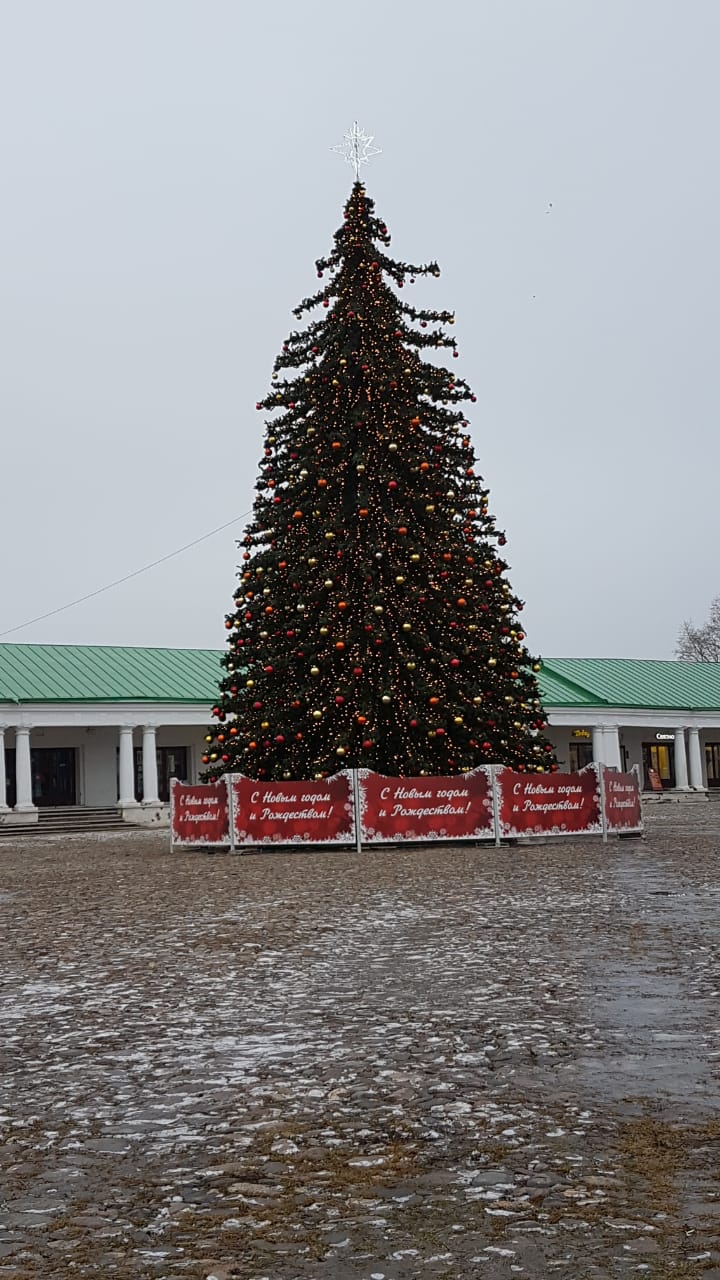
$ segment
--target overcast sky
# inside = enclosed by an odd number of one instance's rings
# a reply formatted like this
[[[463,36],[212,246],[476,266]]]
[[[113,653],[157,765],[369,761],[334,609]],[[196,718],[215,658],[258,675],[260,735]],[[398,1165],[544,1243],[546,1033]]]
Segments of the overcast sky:
[[[702,619],[718,590],[720,166],[718,162],[720,7],[717,0],[383,0],[348,6],[335,0],[20,0],[0,0],[0,631],[4,632],[159,558],[250,509],[263,423],[256,409],[298,301],[316,287],[314,259],[329,249],[353,175],[331,149],[356,117],[384,151],[364,174],[400,259],[438,259],[443,272],[422,298],[456,311],[461,373],[474,387],[473,436],[498,522],[508,530],[511,586],[525,599],[530,647],[548,656],[671,656],[682,618]],[[97,598],[4,638],[17,641],[223,647],[225,613],[233,589],[242,521],[186,553]]]

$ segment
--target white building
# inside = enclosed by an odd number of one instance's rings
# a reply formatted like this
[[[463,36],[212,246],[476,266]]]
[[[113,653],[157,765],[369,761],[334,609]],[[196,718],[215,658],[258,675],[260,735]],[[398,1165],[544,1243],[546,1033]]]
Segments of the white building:
[[[117,810],[126,821],[144,824],[166,823],[170,777],[198,780],[206,731],[221,672],[219,651],[199,650],[0,644],[0,825],[35,824],[42,811],[72,808]],[[601,659],[546,659],[539,680],[561,769],[571,771],[595,759],[626,770],[637,764],[647,790],[660,787],[682,796],[706,797],[708,788],[720,787],[720,664],[694,664],[665,661]]]

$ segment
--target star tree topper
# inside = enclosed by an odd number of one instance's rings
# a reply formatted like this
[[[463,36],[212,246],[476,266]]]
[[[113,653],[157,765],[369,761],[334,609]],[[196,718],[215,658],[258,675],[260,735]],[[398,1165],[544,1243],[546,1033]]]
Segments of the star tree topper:
[[[343,142],[332,148],[333,151],[341,155],[345,161],[354,168],[356,180],[358,179],[361,166],[369,163],[371,156],[382,153],[380,149],[373,146],[374,136],[368,135],[360,128],[356,120],[349,131],[344,134]]]

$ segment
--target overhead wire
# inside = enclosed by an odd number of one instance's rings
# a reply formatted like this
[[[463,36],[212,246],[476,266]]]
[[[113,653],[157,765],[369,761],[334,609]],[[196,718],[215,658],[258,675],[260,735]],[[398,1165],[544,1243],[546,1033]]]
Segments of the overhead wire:
[[[107,584],[69,602],[17,625],[0,632],[0,639],[73,608],[143,574],[207,540],[218,533],[247,518],[252,512],[245,512],[163,556]]]

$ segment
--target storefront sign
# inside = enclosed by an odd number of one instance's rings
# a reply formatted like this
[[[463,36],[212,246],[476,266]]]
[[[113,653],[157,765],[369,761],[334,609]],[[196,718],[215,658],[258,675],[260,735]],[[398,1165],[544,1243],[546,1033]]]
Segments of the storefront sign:
[[[657,741],[675,741],[675,734],[671,732],[656,732],[655,736]]]
[[[577,728],[571,730],[571,738],[576,739],[590,740],[592,737],[592,731],[586,728]]]
[[[230,779],[233,797],[235,843],[240,846],[274,843],[350,844],[355,840],[354,810],[351,777],[349,773],[343,772],[326,779],[309,782],[261,782],[235,774]]]
[[[458,839],[492,838],[494,833],[491,789],[488,770],[480,768],[470,773],[452,777],[391,778],[365,770],[358,770],[362,839],[364,843]]]
[[[515,772],[507,768],[497,769],[496,784],[500,832],[502,836],[514,837],[547,834],[558,835],[602,832],[598,770],[592,763],[580,772],[536,775]]]
[[[604,770],[604,803],[606,824],[609,832],[634,831],[642,829],[642,819],[640,793],[637,774],[633,773],[622,773],[610,770]]]
[[[172,841],[173,845],[228,845],[230,841],[228,791],[224,780],[213,784],[188,785],[173,779],[171,783],[171,821]]]

